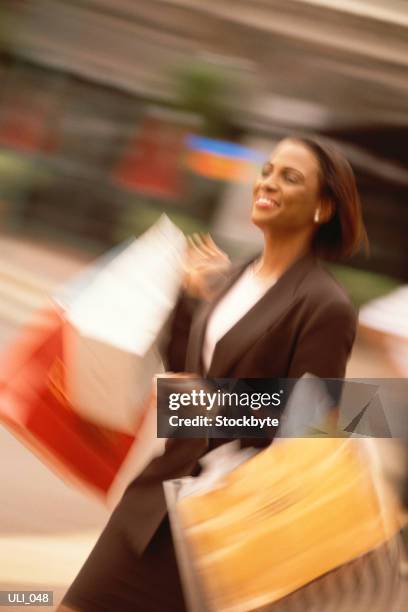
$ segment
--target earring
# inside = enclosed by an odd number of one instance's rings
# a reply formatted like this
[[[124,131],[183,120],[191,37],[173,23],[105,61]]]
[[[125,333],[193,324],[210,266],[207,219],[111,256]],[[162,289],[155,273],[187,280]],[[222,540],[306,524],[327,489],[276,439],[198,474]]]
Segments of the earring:
[[[316,224],[319,223],[320,219],[320,210],[318,209],[316,209],[314,217],[314,221]]]

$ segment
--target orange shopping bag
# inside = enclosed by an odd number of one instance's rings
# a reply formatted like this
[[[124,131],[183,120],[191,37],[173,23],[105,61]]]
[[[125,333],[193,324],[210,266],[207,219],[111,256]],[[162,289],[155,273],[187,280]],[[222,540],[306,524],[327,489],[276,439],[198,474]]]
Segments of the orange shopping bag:
[[[199,610],[226,612],[249,612],[275,603],[319,578],[368,554],[382,555],[381,550],[392,541],[399,529],[398,508],[393,496],[383,486],[371,450],[371,440],[332,438],[300,438],[278,441],[217,480],[198,489],[200,477],[167,482],[165,488],[181,574],[189,577],[185,592],[192,602],[200,599]],[[303,599],[303,605],[297,609],[308,609]]]

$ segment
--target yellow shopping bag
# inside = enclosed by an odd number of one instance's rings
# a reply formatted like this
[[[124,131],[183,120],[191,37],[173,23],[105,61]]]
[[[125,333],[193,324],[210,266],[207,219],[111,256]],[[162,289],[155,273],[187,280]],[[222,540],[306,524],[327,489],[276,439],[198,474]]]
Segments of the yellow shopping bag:
[[[384,490],[372,461],[371,440],[317,438],[280,440],[227,475],[212,490],[182,498],[177,504],[177,513],[195,564],[203,590],[208,597],[209,609],[232,612],[253,610],[276,601],[330,571],[379,547],[398,531],[397,509],[392,498]]]

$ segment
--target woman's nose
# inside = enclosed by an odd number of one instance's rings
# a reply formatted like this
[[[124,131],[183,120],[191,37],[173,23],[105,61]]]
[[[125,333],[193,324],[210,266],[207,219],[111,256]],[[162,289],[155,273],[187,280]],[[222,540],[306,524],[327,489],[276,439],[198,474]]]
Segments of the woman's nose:
[[[269,176],[262,178],[261,182],[262,186],[265,190],[272,191],[276,191],[278,188],[277,183],[276,176],[272,175],[269,175]]]

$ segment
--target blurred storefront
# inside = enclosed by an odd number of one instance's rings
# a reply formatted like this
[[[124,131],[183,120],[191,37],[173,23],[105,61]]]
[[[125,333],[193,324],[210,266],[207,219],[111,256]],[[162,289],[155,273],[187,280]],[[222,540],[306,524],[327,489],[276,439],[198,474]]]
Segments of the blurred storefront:
[[[408,230],[408,180],[406,151],[408,92],[406,81],[408,15],[405,2],[333,2],[329,0],[275,0],[250,2],[182,0],[82,0],[59,3],[48,0],[3,1],[0,118],[0,187],[3,228],[72,240],[97,251],[145,228],[164,208],[188,231],[214,227],[228,246],[239,249],[246,237],[229,228],[228,215],[221,213],[232,197],[239,216],[243,218],[249,189],[231,174],[214,174],[214,163],[206,174],[191,162],[187,134],[205,131],[205,113],[221,140],[232,140],[263,152],[281,135],[298,130],[319,132],[335,139],[344,150],[357,170],[371,244],[371,259],[357,258],[354,265],[406,280],[408,276],[408,253],[405,236]],[[220,107],[195,100],[189,108],[178,92],[176,72],[193,60],[204,63],[234,80],[237,94],[227,96]],[[208,92],[209,81],[197,78],[188,84]]]

